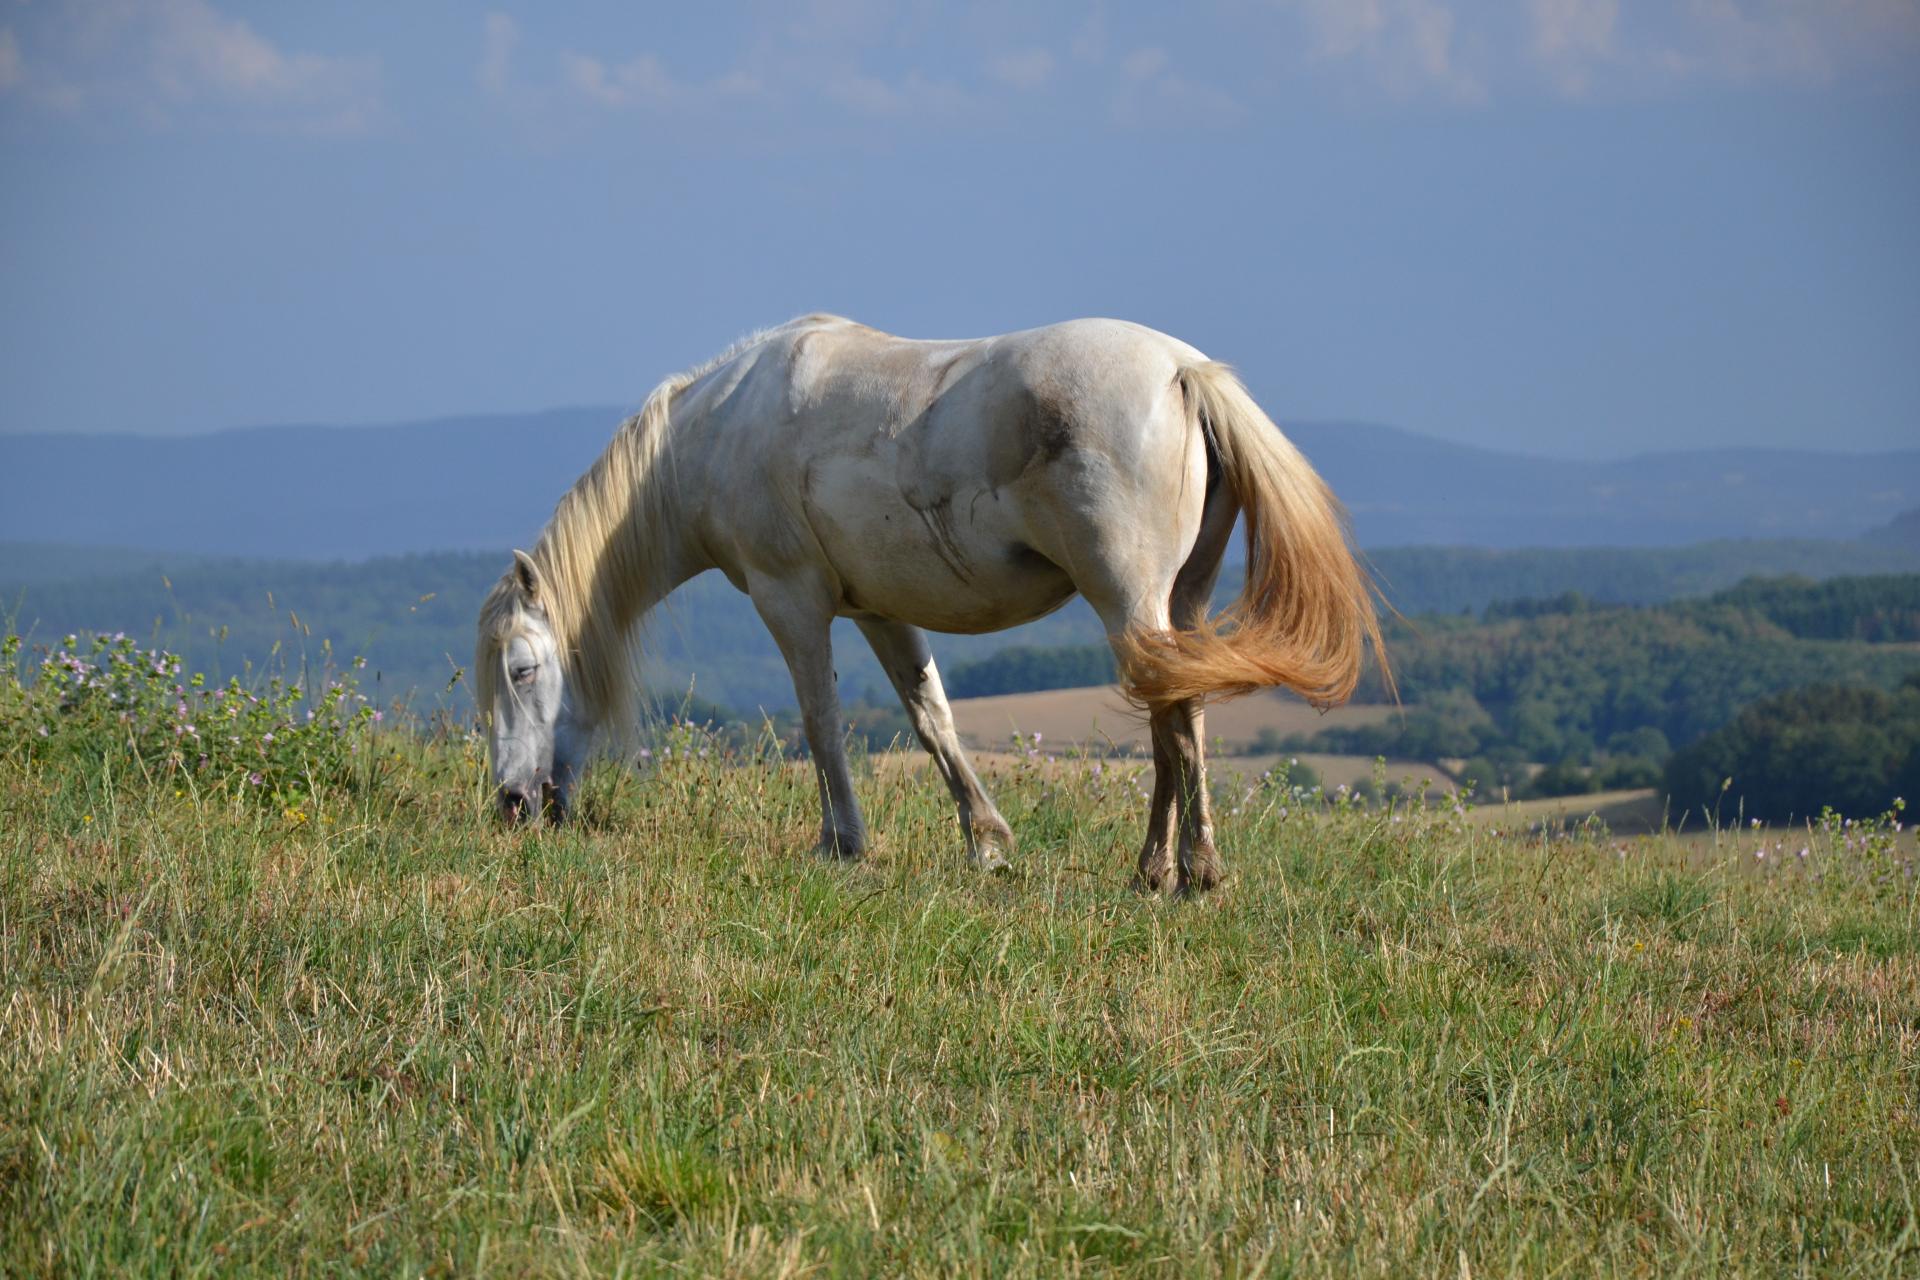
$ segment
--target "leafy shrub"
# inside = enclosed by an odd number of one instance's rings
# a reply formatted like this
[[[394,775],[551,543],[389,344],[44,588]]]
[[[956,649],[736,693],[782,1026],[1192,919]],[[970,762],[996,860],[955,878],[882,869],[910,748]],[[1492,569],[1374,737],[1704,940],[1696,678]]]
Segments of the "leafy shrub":
[[[1568,759],[1548,766],[1535,776],[1527,790],[1528,794],[1541,797],[1556,797],[1586,794],[1595,790],[1595,780],[1588,770]]]
[[[1597,787],[1603,790],[1622,790],[1658,787],[1664,778],[1661,760],[1642,756],[1612,756],[1597,766],[1594,776]]]
[[[257,690],[244,687],[237,678],[212,689],[201,672],[182,677],[183,659],[161,649],[144,649],[124,633],[70,636],[39,660],[34,680],[23,679],[20,636],[8,634],[0,645],[0,739],[43,760],[63,760],[86,768],[104,764],[122,773],[157,779],[189,775],[203,786],[225,786],[281,806],[309,796],[316,787],[348,784],[365,778],[371,759],[371,729],[381,716],[358,691],[351,672],[327,680],[310,702],[304,685],[273,677]]]

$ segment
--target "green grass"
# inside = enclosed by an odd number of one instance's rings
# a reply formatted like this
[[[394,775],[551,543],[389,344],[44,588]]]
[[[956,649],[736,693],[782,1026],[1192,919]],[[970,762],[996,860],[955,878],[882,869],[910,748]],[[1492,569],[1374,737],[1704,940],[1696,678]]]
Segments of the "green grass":
[[[1258,798],[1220,820],[1229,886],[1198,905],[1143,899],[1125,889],[1143,813],[1138,796],[1112,777],[1038,764],[1002,786],[1002,804],[1026,843],[1013,874],[984,878],[965,867],[942,790],[928,779],[864,778],[878,849],[854,867],[813,859],[814,787],[798,768],[675,760],[638,779],[598,772],[573,828],[509,834],[487,822],[472,747],[411,747],[376,788],[316,794],[294,814],[164,777],[137,781],[12,749],[0,786],[0,1274],[650,1274],[1879,1275],[1920,1273],[1920,928],[1912,835],[1817,835],[1805,863],[1661,841],[1513,840],[1448,815],[1289,811]]]

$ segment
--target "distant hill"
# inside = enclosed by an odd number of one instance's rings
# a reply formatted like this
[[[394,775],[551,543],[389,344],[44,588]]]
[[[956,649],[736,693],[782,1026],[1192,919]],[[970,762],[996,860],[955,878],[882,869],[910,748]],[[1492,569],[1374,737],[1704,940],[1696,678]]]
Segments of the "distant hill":
[[[576,408],[537,413],[461,417],[366,428],[299,426],[242,429],[191,437],[0,435],[0,540],[113,544],[205,554],[324,559],[523,545],[534,537],[563,491],[602,449],[623,414],[617,408]],[[1850,539],[1920,504],[1920,450],[1861,455],[1753,449],[1657,454],[1603,462],[1559,460],[1481,450],[1381,425],[1302,422],[1286,428],[1350,507],[1362,545],[1477,545],[1489,547],[1660,546],[1740,538]]]
[[[1469,545],[1489,547],[1668,546],[1724,539],[1850,539],[1920,501],[1920,449],[1868,455],[1760,449],[1677,451],[1602,461],[1559,460],[1476,449],[1393,428],[1355,424],[1298,423],[1285,428],[1349,506],[1362,545]]]
[[[383,695],[417,692],[423,706],[435,705],[455,672],[470,662],[473,621],[481,596],[508,563],[504,549],[381,557],[356,563],[236,559],[122,550],[0,543],[0,615],[43,642],[73,630],[123,630],[184,652],[200,667],[229,672],[280,660],[318,659],[327,640],[337,656],[364,655]],[[1651,604],[1728,588],[1751,576],[1792,574],[1810,578],[1920,570],[1920,553],[1846,543],[1752,541],[1653,549],[1571,549],[1387,548],[1370,556],[1395,605],[1408,615],[1480,613],[1496,602],[1578,593],[1593,604]],[[744,710],[789,708],[794,700],[785,666],[747,599],[714,573],[685,586],[654,616],[646,647],[653,689],[669,696],[692,688],[702,698]],[[1089,682],[1077,671],[1040,678],[1014,658],[986,663],[1011,647],[1095,646],[1092,657],[1104,663],[1101,628],[1085,604],[1077,600],[1034,625],[988,636],[935,636],[934,649],[954,692],[984,693]],[[856,630],[844,622],[836,631],[836,664],[846,698],[890,699],[887,683]],[[1236,589],[1239,575],[1230,569],[1220,585],[1223,595]]]
[[[1900,514],[1886,524],[1867,531],[1862,540],[1877,546],[1896,548],[1920,554],[1920,506]]]
[[[1478,612],[1503,600],[1553,598],[1573,591],[1596,603],[1645,605],[1723,590],[1752,577],[1792,576],[1813,579],[1920,571],[1920,549],[1841,540],[1724,540],[1661,548],[1582,547],[1570,548],[1391,547],[1370,552],[1368,558],[1386,598],[1404,614]]]

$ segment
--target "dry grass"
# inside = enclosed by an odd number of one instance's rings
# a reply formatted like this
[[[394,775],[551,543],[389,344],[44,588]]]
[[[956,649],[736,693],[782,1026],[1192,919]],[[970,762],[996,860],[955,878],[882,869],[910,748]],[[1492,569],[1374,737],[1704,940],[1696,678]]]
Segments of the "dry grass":
[[[373,793],[318,795],[302,820],[225,798],[126,783],[108,769],[48,771],[17,750],[0,780],[0,1267],[5,1274],[1564,1275],[1913,1274],[1920,1257],[1914,1183],[1920,1158],[1920,951],[1911,834],[1859,846],[1822,836],[1810,859],[1782,866],[1666,844],[1508,839],[1448,810],[1318,809],[1281,792],[1223,793],[1219,826],[1233,879],[1212,901],[1179,906],[1124,889],[1141,816],[1134,782],[1117,773],[1026,761],[1001,778],[1001,802],[1024,842],[1015,871],[985,879],[965,867],[946,801],[926,779],[867,770],[860,785],[880,842],[872,860],[850,867],[813,860],[814,787],[800,772],[680,756],[642,778],[596,774],[575,828],[506,834],[487,823],[474,757],[418,750]]]

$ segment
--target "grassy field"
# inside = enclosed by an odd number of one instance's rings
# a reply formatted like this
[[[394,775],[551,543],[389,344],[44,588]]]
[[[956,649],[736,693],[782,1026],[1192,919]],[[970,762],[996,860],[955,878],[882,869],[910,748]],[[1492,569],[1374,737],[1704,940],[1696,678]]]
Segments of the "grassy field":
[[[53,766],[28,741],[0,748],[0,1274],[545,1274],[1911,1275],[1920,1269],[1920,924],[1912,834],[1854,828],[1814,836],[1807,857],[1644,841],[1510,839],[1455,811],[1309,808],[1284,791],[1224,794],[1219,827],[1232,878],[1210,901],[1179,905],[1126,890],[1142,809],[1131,780],[1039,760],[1003,773],[999,795],[1025,845],[1014,872],[984,878],[964,866],[946,800],[921,778],[866,769],[862,784],[879,847],[864,864],[813,858],[814,788],[799,771],[678,753],[640,777],[599,771],[571,828],[508,834],[489,823],[472,746],[404,747],[374,779],[281,805],[101,762]]]

